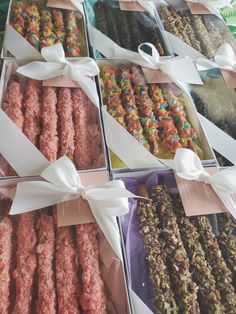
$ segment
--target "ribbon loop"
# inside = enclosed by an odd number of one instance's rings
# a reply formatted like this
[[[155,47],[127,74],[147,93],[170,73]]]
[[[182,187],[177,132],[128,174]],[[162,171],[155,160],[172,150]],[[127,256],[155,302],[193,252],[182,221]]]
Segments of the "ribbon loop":
[[[37,62],[37,61],[30,63],[18,68],[17,72],[27,77],[39,80],[45,80],[63,75],[72,80],[78,82],[78,86],[80,86],[84,91],[93,103],[98,107],[99,105],[99,99],[97,94],[96,85],[93,79],[93,77],[99,74],[99,68],[94,59],[88,57],[82,58],[77,58],[76,61],[70,61],[66,60],[64,50],[60,42],[52,46],[48,47],[42,48],[41,52],[43,57],[47,62]]]

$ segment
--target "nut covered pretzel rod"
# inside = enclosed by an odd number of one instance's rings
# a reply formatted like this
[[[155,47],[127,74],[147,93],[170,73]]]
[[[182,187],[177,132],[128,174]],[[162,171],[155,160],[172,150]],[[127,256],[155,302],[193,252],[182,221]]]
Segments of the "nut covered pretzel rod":
[[[225,262],[223,258],[216,238],[212,231],[212,228],[208,218],[205,216],[199,216],[191,218],[191,220],[197,229],[200,235],[200,240],[202,245],[205,252],[206,258],[212,268],[212,272],[216,281],[216,286],[220,292],[223,305],[225,306],[225,312],[228,314],[235,313],[236,300],[236,296],[232,284],[232,274],[227,267]]]
[[[63,20],[63,15],[61,10],[57,9],[52,9],[51,14],[52,12],[52,16],[54,28],[54,32],[57,39],[57,42],[60,42],[64,47],[66,35],[64,19]]]
[[[41,48],[50,46],[54,45],[57,39],[57,38],[54,32],[54,27],[52,21],[52,16],[50,10],[46,9],[42,9],[40,13],[41,13],[41,27],[40,46]]]
[[[190,265],[192,270],[192,274],[194,281],[198,284],[199,290],[198,289],[199,301],[202,309],[204,309],[209,313],[216,313],[221,314],[225,313],[224,308],[221,302],[220,292],[216,287],[216,283],[214,277],[212,273],[212,268],[206,259],[205,253],[199,239],[200,236],[196,228],[185,215],[183,207],[182,202],[179,196],[174,198],[175,210],[177,217],[177,221],[183,243],[188,255],[190,261]]]
[[[12,224],[10,218],[7,217],[7,218],[2,219],[4,220],[0,222],[0,313],[2,314],[6,314],[9,312],[10,300],[10,271],[12,263]]]
[[[220,234],[218,238],[218,241],[223,254],[227,265],[231,271],[233,276],[233,283],[235,291],[236,291],[236,236],[235,232],[236,228],[236,224],[228,213],[223,213],[225,214],[221,214],[217,215]]]
[[[27,15],[25,11],[25,5],[22,1],[18,1],[12,5],[12,11],[13,17],[12,22],[11,24],[14,29],[23,36],[25,35],[26,29],[26,23]]]
[[[57,114],[56,110],[57,102],[57,91],[55,87],[44,87],[43,98],[43,102],[42,125],[42,133],[40,137],[40,150],[43,155],[51,162],[55,161],[57,158],[58,145],[57,124]]]
[[[210,59],[210,58],[214,57],[215,50],[213,46],[212,45],[210,37],[204,24],[202,21],[201,17],[197,15],[193,15],[191,19],[194,30],[201,44],[203,52],[206,57]]]
[[[69,88],[60,88],[58,94],[58,105],[59,127],[59,157],[65,155],[66,155],[72,160],[73,160],[74,152],[75,148],[74,141],[75,134],[74,127],[72,111],[73,113],[73,107],[71,89]]]
[[[201,44],[199,40],[197,40],[197,39],[194,32],[193,28],[191,24],[191,18],[188,14],[184,13],[180,13],[180,15],[182,19],[183,26],[185,27],[187,33],[192,47],[197,50],[197,51],[202,52]]]
[[[146,258],[149,264],[150,276],[152,280],[154,287],[155,294],[154,299],[154,303],[156,308],[158,312],[163,313],[178,313],[178,307],[174,298],[174,295],[172,291],[171,284],[168,272],[166,265],[166,257],[163,251],[162,246],[159,240],[159,235],[158,230],[160,222],[156,212],[156,208],[151,201],[145,201],[143,200],[139,202],[137,211],[140,221],[140,232],[142,236],[144,241],[144,245],[147,253]],[[148,193],[144,185],[139,185],[139,195],[148,198]]]
[[[79,304],[78,300],[79,294],[79,285],[77,273],[78,268],[77,261],[77,251],[76,247],[73,243],[72,236],[72,230],[70,226],[68,227],[60,227],[57,229],[56,246],[56,286],[57,294],[58,314],[71,313],[76,314],[80,314],[79,308]]]
[[[24,108],[24,122],[23,131],[24,133],[31,142],[38,147],[39,142],[39,138],[41,131],[41,116],[42,112],[41,95],[41,82],[37,80],[29,79],[28,78],[25,88],[25,98],[23,106]]]
[[[149,90],[149,94],[153,102],[154,106],[154,112],[155,116],[158,121],[159,129],[159,133],[160,139],[166,151],[171,153],[175,153],[177,149],[182,147],[178,133],[178,131],[174,124],[173,118],[171,116],[171,112],[167,110],[168,104],[164,99],[163,93],[161,89],[157,84],[150,85]]]
[[[82,269],[82,293],[80,299],[80,303],[84,311],[89,314],[96,313],[103,314],[107,313],[106,304],[106,296],[104,290],[104,284],[101,277],[99,266],[99,260],[98,233],[98,229],[95,223],[90,223],[86,224],[80,224],[76,226],[76,230],[77,244],[79,255],[79,259]]]
[[[176,216],[173,211],[172,201],[166,187],[161,185],[152,188],[151,197],[156,207],[157,214],[161,219],[161,234],[163,237],[163,247],[164,251],[167,255],[167,260],[169,260],[171,270],[170,275],[174,285],[174,291],[176,295],[176,300],[180,309],[180,313],[200,313],[199,305],[197,301],[197,295],[198,287],[193,281],[191,276],[189,260],[181,238],[179,228],[177,223]]]
[[[39,230],[38,235],[39,238],[36,250],[38,258],[38,275],[37,292],[38,296],[37,301],[37,313],[42,314],[52,314],[56,313],[56,293],[54,281],[55,280],[55,276],[53,268],[53,262],[55,251],[55,245],[54,220],[53,216],[49,216],[44,212],[42,212],[38,220],[38,226]]]
[[[26,5],[26,11],[25,9],[27,16],[27,28],[26,39],[35,49],[39,50],[40,46],[40,14],[38,8],[39,7],[35,4],[34,3]]]
[[[131,81],[132,77],[128,67],[122,66],[120,70],[120,75],[119,84],[121,88],[121,96],[123,108],[125,109],[125,120],[127,128],[128,131],[142,144],[143,144],[146,149],[150,150],[150,147],[146,138],[145,137],[143,129],[140,120],[139,121],[138,111],[135,103],[136,101]]]
[[[35,213],[31,212],[19,215],[19,222],[17,230],[17,240],[16,263],[17,263],[16,268],[13,273],[13,276],[15,280],[16,293],[14,309],[13,314],[31,313],[32,303],[32,294],[34,277],[36,272],[37,263],[36,248],[36,242],[37,238],[34,228]]]
[[[153,103],[151,99],[148,94],[148,87],[144,78],[141,72],[137,66],[132,66],[131,68],[132,78],[132,82],[136,98],[136,103],[140,115],[140,119],[144,129],[146,137],[148,141],[151,148],[153,155],[157,156],[159,151],[159,146],[158,141],[159,141],[157,125],[157,121],[153,112]]]
[[[91,166],[93,159],[92,147],[91,142],[90,134],[87,126],[89,125],[89,113],[90,109],[89,102],[90,102],[88,98],[85,94],[80,88],[77,88],[72,91],[73,110],[74,120],[75,140],[74,163],[77,168],[82,170],[87,169]]]
[[[213,20],[213,17],[207,16],[203,16],[202,19],[207,30],[209,34],[211,41],[212,44],[215,50],[215,51],[224,43],[224,39],[219,30],[214,24]]]
[[[81,48],[80,36],[80,32],[79,28],[77,24],[77,16],[75,12],[76,11],[69,11],[67,12],[66,25],[66,53],[68,57],[78,57],[80,56]]]
[[[158,11],[162,20],[164,21],[164,26],[166,30],[167,31],[175,35],[181,39],[186,43],[191,46],[191,42],[189,38],[186,25],[183,24],[181,16],[179,16],[177,12],[171,7],[166,5],[162,5],[159,9]]]
[[[124,108],[122,106],[120,97],[121,95],[121,89],[118,85],[116,81],[116,69],[111,66],[107,65],[104,65],[101,71],[101,77],[103,85],[103,94],[104,102],[107,107],[108,113],[115,119],[126,129],[126,125],[124,120],[125,112]]]

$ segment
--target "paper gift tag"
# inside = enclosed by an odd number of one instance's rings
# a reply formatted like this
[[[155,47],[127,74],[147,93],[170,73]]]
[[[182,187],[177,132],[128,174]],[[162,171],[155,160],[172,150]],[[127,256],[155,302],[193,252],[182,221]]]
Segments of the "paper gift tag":
[[[78,11],[78,9],[74,6],[70,0],[62,0],[64,1],[58,0],[48,0],[47,5],[49,7],[53,7],[55,8],[69,10]]]
[[[120,10],[125,11],[137,11],[141,12],[146,11],[140,4],[135,1],[125,0],[120,0],[119,2]]]
[[[212,188],[210,184],[207,184],[203,182],[197,181],[186,180],[179,177],[175,174],[176,181],[184,208],[186,216],[206,215],[227,212],[229,211],[225,207]],[[215,166],[210,168],[204,168],[209,174],[213,174],[219,171]]]
[[[224,80],[228,88],[236,88],[236,73],[231,71],[223,70],[221,70],[221,73]]]
[[[207,9],[204,5],[204,4],[195,3],[188,1],[187,3],[191,13],[194,14],[212,14],[212,12]]]
[[[90,223],[96,221],[90,209],[88,202],[81,198],[79,198],[74,200],[58,204],[57,206],[57,222],[58,226],[66,226],[85,223]],[[109,180],[109,176],[107,171],[99,171],[101,172],[81,173],[80,174],[81,181],[84,186],[95,184],[104,184]]]
[[[147,82],[151,84],[156,83],[170,83],[174,81],[166,74],[166,73],[161,70],[145,68],[146,67],[142,67],[142,70],[147,81]]]
[[[58,87],[76,88],[80,87],[79,86],[78,82],[72,80],[62,75],[63,76],[60,76],[48,79],[43,81],[43,86]]]

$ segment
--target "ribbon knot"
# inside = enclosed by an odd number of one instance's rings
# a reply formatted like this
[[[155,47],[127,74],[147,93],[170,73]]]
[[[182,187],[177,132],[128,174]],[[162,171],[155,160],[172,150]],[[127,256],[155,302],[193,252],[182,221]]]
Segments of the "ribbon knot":
[[[84,91],[93,103],[97,106],[99,106],[99,99],[97,94],[96,85],[93,79],[93,77],[99,74],[99,68],[94,59],[88,57],[80,58],[76,58],[76,61],[68,61],[65,57],[64,50],[60,42],[52,46],[48,47],[42,48],[41,53],[43,57],[47,62],[41,62],[35,61],[18,68],[16,71],[24,76],[32,78],[38,80],[45,80],[64,75],[65,77],[78,83],[78,84]]]

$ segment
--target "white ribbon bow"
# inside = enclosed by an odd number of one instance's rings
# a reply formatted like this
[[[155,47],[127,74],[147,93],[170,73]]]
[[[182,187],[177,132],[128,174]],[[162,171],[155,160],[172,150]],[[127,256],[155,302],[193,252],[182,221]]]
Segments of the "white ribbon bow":
[[[231,0],[185,0],[188,2],[200,4],[202,4],[211,12],[217,16],[221,18],[222,18],[218,10],[218,9],[222,8],[226,6],[231,6]]]
[[[179,81],[183,83],[196,84],[203,84],[195,65],[191,59],[186,57],[177,57],[166,60],[161,59],[159,54],[156,48],[153,44],[149,43],[143,43],[139,45],[138,49],[138,53],[123,48],[118,45],[113,41],[101,32],[92,26],[90,25],[87,27],[89,28],[91,43],[94,49],[98,50],[101,53],[107,58],[116,59],[127,60],[131,62],[150,69],[159,69],[163,71],[173,79],[173,81]],[[151,55],[148,54],[140,48],[147,46],[151,49]]]
[[[52,46],[48,47],[42,48],[41,53],[43,57],[47,62],[41,62],[35,61],[18,68],[16,71],[24,76],[32,78],[38,80],[44,80],[64,75],[68,78],[74,81],[77,81],[79,85],[84,91],[93,103],[97,106],[99,106],[99,99],[97,94],[96,87],[93,77],[99,74],[99,69],[95,61],[91,58],[87,57],[83,58],[79,58],[75,61],[70,62],[66,60],[64,50],[60,42]]]
[[[10,215],[23,213],[42,208],[81,197],[88,201],[89,204],[92,211],[99,210],[104,214],[113,217],[127,214],[129,209],[127,198],[132,198],[137,196],[125,189],[123,181],[117,180],[108,182],[102,185],[91,185],[84,187],[81,183],[80,177],[74,165],[67,156],[63,156],[50,165],[39,175],[48,182],[42,181],[22,182],[17,184],[15,197],[10,211]]]
[[[234,72],[236,72],[236,57],[234,51],[232,47],[229,43],[226,42],[218,49],[214,58],[215,61],[212,61],[205,58],[198,58],[196,61],[197,66],[200,72],[202,70],[206,70],[216,68],[222,69]]]
[[[178,176],[184,179],[189,180],[203,181],[204,182],[211,185],[213,189],[227,209],[231,213],[234,218],[236,218],[236,205],[232,197],[233,194],[236,194],[236,167],[230,167],[226,169],[220,171],[210,176],[204,169],[198,156],[192,151],[188,149],[182,148],[177,150],[174,160],[174,164],[173,168],[176,172]]]

